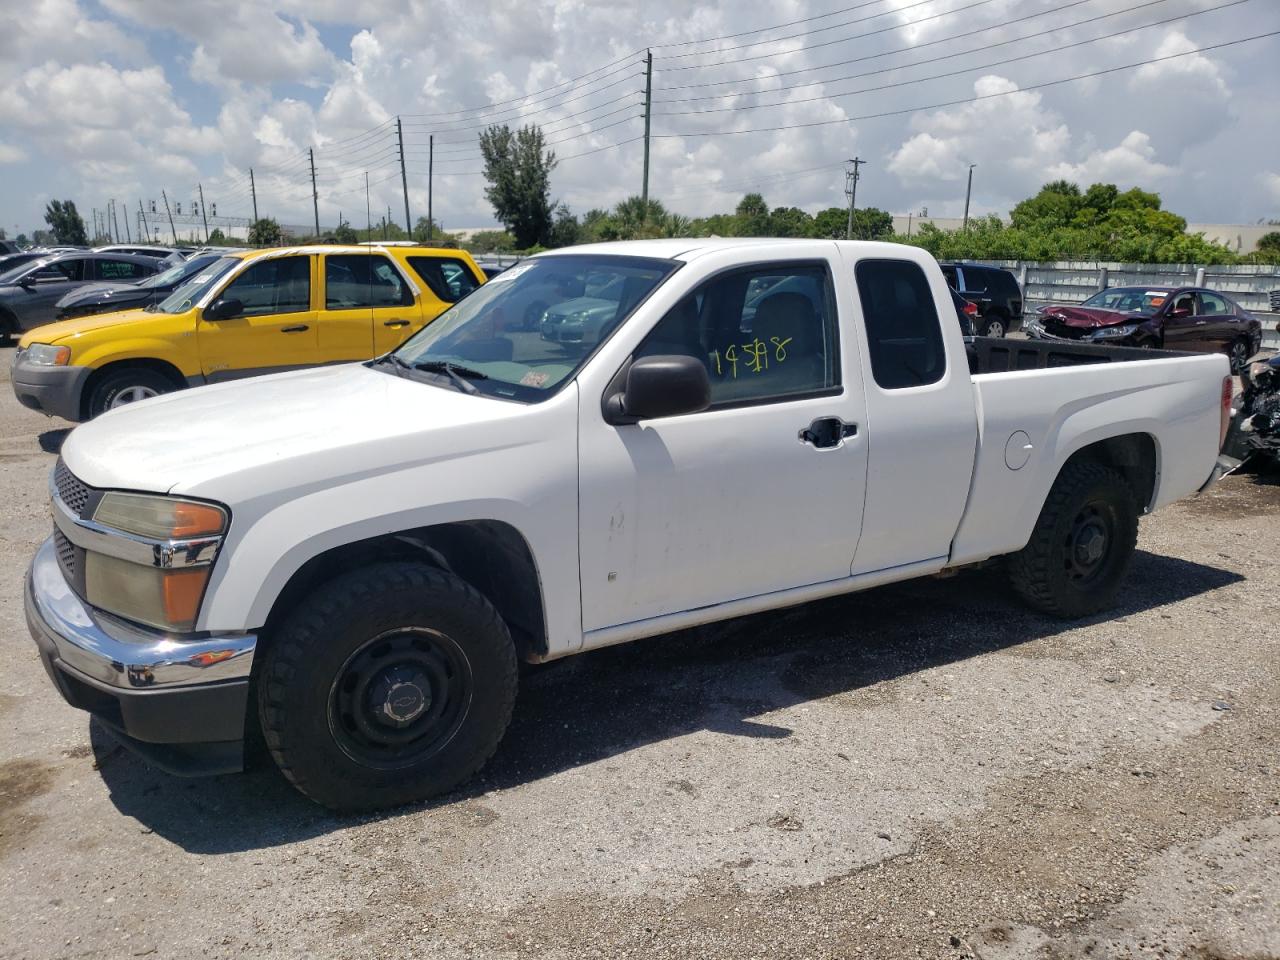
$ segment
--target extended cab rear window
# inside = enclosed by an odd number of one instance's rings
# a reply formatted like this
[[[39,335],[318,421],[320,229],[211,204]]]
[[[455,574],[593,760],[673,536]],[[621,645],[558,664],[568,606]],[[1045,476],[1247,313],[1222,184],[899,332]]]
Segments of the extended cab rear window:
[[[479,283],[460,259],[438,257],[410,256],[408,262],[416,274],[439,299],[447,303],[456,302],[478,287]]]
[[[945,373],[946,359],[939,320],[929,283],[921,267],[909,260],[868,259],[857,263],[855,273],[868,341],[872,374],[877,384],[884,389],[899,389],[930,384],[939,381]]]

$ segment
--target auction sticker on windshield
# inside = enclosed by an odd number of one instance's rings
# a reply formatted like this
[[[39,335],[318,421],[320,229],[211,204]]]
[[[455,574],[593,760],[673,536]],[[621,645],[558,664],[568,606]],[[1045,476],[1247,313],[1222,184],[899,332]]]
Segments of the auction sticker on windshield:
[[[506,282],[513,280],[532,269],[536,265],[534,262],[525,264],[517,265],[507,269],[488,280],[488,284],[492,284]]]

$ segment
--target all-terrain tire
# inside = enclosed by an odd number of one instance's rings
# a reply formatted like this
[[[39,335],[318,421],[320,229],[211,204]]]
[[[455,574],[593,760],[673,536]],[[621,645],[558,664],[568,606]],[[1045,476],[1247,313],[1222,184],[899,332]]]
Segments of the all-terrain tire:
[[[1132,559],[1137,539],[1138,509],[1133,490],[1122,475],[1113,469],[1091,461],[1069,462],[1057,477],[1046,500],[1027,546],[1009,558],[1009,569],[1013,587],[1029,605],[1045,613],[1067,619],[1085,617],[1111,607]],[[1098,533],[1103,535],[1099,546]]]
[[[454,575],[429,565],[410,562],[387,562],[352,571],[318,587],[289,614],[266,653],[257,682],[259,715],[266,744],[278,768],[301,792],[322,805],[338,811],[373,810],[422,800],[451,790],[476,773],[493,754],[509,723],[517,689],[517,659],[509,630],[494,607],[479,592]],[[387,710],[416,667],[396,666],[396,659],[418,656],[417,643],[432,645],[423,662],[446,663],[436,679],[411,681],[431,709],[408,722],[403,731],[380,726],[389,722],[375,707]],[[438,708],[444,718],[416,732],[413,725],[428,721]],[[394,742],[387,747],[364,737],[369,730]],[[379,699],[390,681],[392,692]],[[453,687],[465,681],[465,693]]]

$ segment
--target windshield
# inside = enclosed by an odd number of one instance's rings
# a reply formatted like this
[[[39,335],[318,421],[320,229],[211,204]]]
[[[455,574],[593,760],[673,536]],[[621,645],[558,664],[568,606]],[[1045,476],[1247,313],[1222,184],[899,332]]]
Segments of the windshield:
[[[215,255],[208,255],[177,263],[160,273],[154,275],[138,283],[137,287],[150,289],[173,285],[190,276],[199,272],[220,258]]]
[[[519,263],[476,289],[395,351],[398,362],[393,369],[455,367],[482,394],[533,402],[546,398],[571,377],[631,312],[680,265],[665,259],[582,254],[549,256]]]
[[[1132,288],[1114,288],[1101,291],[1083,302],[1082,306],[1085,307],[1152,316],[1163,306],[1169,294],[1169,290],[1154,290],[1138,287]]]
[[[222,257],[215,260],[178,287],[154,308],[159,312],[176,314],[185,312],[191,308],[196,300],[208,289],[210,285],[240,263],[241,259],[237,257]]]
[[[28,261],[3,273],[0,273],[0,284],[14,283],[27,272],[39,268],[53,258],[44,258],[32,261]]]

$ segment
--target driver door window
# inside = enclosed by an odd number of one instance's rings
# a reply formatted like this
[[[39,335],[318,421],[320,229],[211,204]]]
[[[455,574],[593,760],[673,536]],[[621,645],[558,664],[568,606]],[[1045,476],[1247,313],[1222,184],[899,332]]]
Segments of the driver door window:
[[[677,304],[651,331],[637,350],[636,356],[680,354],[696,357],[707,367],[712,386],[712,408],[838,392],[840,382],[833,299],[825,266],[790,264],[728,273],[709,280]]]

